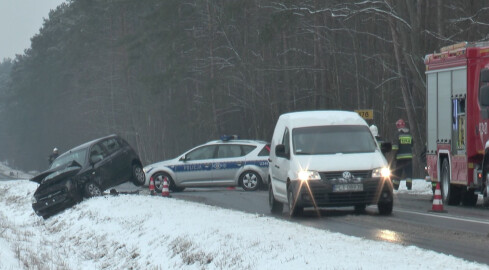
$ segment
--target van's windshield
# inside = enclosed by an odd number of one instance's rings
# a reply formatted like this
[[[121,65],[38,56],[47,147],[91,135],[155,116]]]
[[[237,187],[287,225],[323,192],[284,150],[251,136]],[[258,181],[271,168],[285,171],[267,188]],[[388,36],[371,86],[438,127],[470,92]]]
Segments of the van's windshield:
[[[374,152],[377,147],[376,143],[368,127],[369,126],[341,126],[336,125],[332,126],[321,126],[297,128],[293,129],[292,133],[293,147],[294,154],[299,155],[316,155],[325,154],[348,153],[357,153]]]

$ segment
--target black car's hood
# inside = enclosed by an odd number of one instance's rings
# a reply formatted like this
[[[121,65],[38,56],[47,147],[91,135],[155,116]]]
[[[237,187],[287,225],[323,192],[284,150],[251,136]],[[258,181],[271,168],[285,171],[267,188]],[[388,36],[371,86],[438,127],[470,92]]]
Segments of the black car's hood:
[[[52,182],[65,178],[75,175],[81,170],[82,166],[78,163],[75,161],[73,161],[49,170],[43,172],[39,174],[31,179],[29,180],[40,184],[51,182]]]

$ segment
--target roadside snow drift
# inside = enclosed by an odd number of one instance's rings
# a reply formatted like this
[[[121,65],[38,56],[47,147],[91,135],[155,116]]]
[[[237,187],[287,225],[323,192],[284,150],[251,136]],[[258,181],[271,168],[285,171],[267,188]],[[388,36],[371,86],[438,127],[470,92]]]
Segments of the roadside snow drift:
[[[87,200],[45,221],[34,214],[29,201],[38,184],[27,181],[0,181],[0,269],[291,269],[489,269],[489,266],[465,261],[461,259],[414,247],[361,239],[299,225],[292,222],[282,221],[272,217],[248,214],[174,199],[141,195],[126,195],[99,197]]]

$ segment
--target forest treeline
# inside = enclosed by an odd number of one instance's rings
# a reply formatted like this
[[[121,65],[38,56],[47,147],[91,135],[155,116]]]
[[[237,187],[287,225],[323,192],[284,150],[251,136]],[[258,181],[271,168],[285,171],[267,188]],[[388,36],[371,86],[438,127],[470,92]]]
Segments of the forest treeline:
[[[39,32],[31,40],[31,47],[12,59],[4,59],[0,64],[0,160],[6,160],[13,166],[27,170],[47,168],[47,156],[55,146],[64,151],[83,142],[105,135],[116,133],[127,139],[137,150],[145,164],[172,157],[193,146],[218,137],[222,134],[237,134],[242,138],[270,140],[276,120],[281,113],[304,110],[331,109],[351,110],[360,109],[374,109],[374,121],[384,139],[393,140],[396,119],[406,119],[414,135],[418,155],[425,144],[425,93],[424,56],[444,46],[462,41],[487,41],[489,30],[489,2],[473,0],[432,0],[337,1],[301,0],[272,1],[260,0],[109,0],[70,0],[50,12]]]

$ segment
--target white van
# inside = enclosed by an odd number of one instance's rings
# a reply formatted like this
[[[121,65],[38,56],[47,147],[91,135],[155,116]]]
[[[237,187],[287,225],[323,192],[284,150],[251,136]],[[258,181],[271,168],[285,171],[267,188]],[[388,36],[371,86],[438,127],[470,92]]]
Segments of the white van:
[[[269,160],[269,204],[272,213],[282,213],[284,203],[288,203],[290,216],[301,215],[305,207],[331,207],[354,206],[356,211],[364,211],[367,205],[376,204],[381,215],[388,215],[392,213],[393,203],[393,191],[388,163],[382,154],[391,150],[391,143],[384,143],[379,147],[366,122],[356,112],[340,111],[306,111],[283,114],[279,117],[273,135]]]

